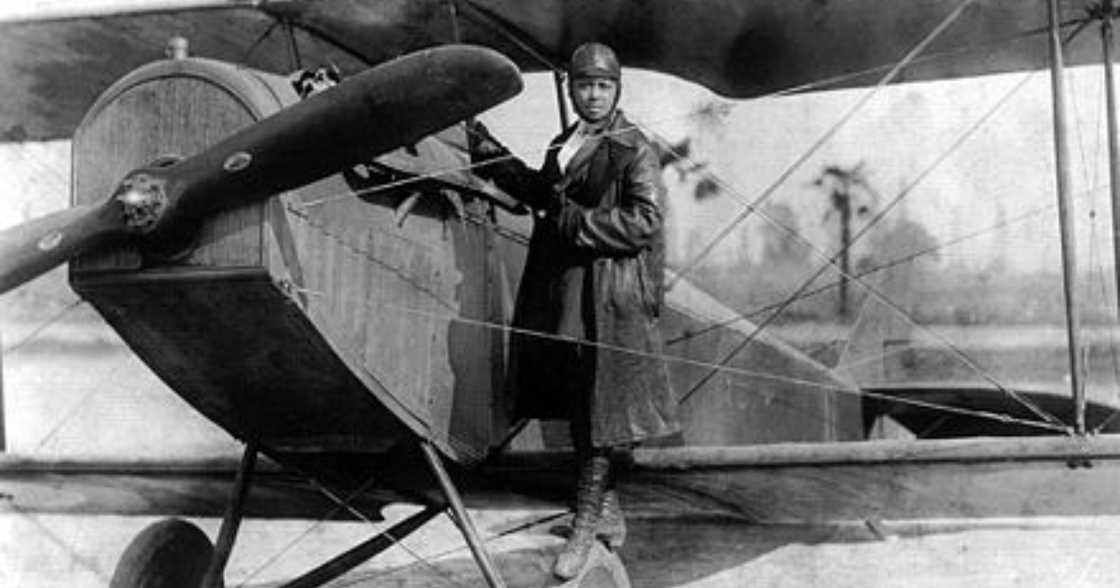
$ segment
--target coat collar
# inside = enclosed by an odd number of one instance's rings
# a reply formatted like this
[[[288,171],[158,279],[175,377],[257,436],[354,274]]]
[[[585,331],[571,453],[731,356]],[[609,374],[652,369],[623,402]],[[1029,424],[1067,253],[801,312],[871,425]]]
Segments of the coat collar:
[[[642,135],[638,129],[626,118],[621,109],[616,109],[610,120],[603,128],[598,135],[590,138],[586,141],[568,163],[567,171],[560,173],[568,178],[574,177],[588,165],[600,144],[608,142],[630,148],[636,148],[641,140]],[[580,124],[576,123],[570,126],[553,141],[554,150],[553,157],[560,147],[575,132]]]
[[[633,148],[638,146],[642,139],[642,135],[635,125],[628,120],[621,109],[616,109],[601,134],[603,138],[618,144]],[[561,145],[574,133],[578,126],[578,122],[569,126],[552,140],[551,144],[557,148]]]

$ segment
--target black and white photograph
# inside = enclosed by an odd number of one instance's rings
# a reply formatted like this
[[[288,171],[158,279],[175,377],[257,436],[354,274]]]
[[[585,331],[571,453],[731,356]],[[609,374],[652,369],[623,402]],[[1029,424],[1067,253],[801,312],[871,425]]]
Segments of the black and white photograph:
[[[16,588],[446,588],[989,588],[1120,586],[1120,114],[1115,76],[1118,0],[9,0],[0,5],[0,586]]]

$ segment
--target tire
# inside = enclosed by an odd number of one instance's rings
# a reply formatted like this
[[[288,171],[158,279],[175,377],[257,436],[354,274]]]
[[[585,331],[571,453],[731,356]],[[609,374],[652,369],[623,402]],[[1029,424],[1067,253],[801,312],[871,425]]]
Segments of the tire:
[[[180,519],[165,519],[148,526],[131,541],[118,561],[109,588],[193,588],[201,585],[213,552],[213,546],[205,534],[196,526]]]

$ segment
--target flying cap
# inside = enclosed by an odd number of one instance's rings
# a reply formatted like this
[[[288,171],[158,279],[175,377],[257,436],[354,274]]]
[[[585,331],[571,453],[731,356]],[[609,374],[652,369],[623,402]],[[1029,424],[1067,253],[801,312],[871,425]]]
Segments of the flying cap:
[[[620,80],[620,66],[617,57],[612,49],[602,43],[591,42],[580,45],[573,51],[569,65],[568,74],[573,79],[580,78],[599,77]]]

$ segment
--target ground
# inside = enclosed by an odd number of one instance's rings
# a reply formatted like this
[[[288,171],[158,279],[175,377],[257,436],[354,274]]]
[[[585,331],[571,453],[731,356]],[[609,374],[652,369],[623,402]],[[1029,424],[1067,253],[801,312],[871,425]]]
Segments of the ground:
[[[771,587],[1046,587],[1050,586],[1095,587],[1115,586],[1120,572],[1120,517],[983,521],[858,524],[829,527],[755,526],[726,521],[632,520],[631,537],[620,553],[635,588],[767,586]],[[7,512],[0,514],[0,560],[7,562],[0,570],[0,585],[35,587],[104,586],[122,549],[136,532],[155,519],[146,517],[36,515]],[[268,587],[310,568],[378,530],[368,523],[316,523],[312,521],[245,521],[227,573],[227,586]],[[462,540],[446,518],[439,518],[377,560],[336,581],[332,586],[428,587],[485,585]],[[510,587],[549,587],[547,569],[562,540],[549,533],[550,521],[488,542]],[[484,538],[556,513],[546,508],[472,511]],[[389,508],[387,524],[413,511],[408,506]],[[216,533],[217,519],[197,520],[212,538]]]

